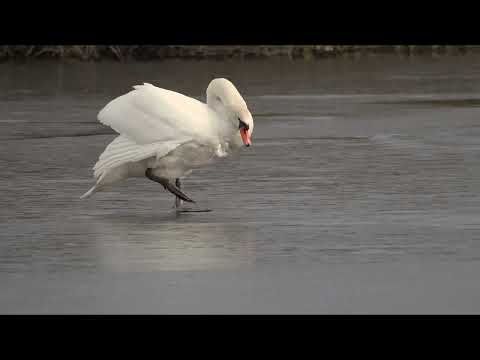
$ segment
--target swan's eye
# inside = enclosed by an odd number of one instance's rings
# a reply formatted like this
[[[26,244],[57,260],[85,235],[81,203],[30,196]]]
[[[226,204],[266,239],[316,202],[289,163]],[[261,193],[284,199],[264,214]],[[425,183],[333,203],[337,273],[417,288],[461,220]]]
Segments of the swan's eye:
[[[216,100],[221,103],[222,102],[220,98],[221,97],[216,96]]]

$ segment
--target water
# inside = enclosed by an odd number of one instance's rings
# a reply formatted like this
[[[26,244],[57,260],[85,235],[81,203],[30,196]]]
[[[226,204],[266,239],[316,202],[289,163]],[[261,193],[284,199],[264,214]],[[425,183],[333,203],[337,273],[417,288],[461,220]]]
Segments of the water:
[[[410,59],[388,56],[308,62],[277,60],[241,62],[174,61],[130,64],[105,63],[69,64],[0,64],[0,284],[0,313],[479,313],[480,229],[479,207],[480,171],[480,63],[477,55],[459,57],[418,57]],[[228,76],[244,96],[256,121],[252,147],[193,173],[184,183],[186,193],[214,212],[176,215],[172,210],[173,198],[159,184],[134,178],[85,200],[78,199],[93,183],[91,168],[107,144],[116,136],[96,121],[96,114],[108,101],[144,81],[202,99],[210,78]]]

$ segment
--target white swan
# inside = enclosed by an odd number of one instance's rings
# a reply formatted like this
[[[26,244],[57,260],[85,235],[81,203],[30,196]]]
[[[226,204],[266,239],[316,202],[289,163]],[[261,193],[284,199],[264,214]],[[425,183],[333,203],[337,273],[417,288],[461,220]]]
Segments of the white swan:
[[[179,209],[182,201],[195,202],[181,191],[180,178],[187,176],[193,169],[208,163],[216,157],[222,157],[244,145],[250,146],[254,125],[252,116],[244,100],[232,83],[226,79],[220,78],[211,81],[206,91],[207,99],[206,104],[190,97],[146,83],[142,85],[134,86],[134,90],[111,101],[99,113],[97,118],[102,123],[109,126],[120,134],[106,148],[93,168],[96,184],[80,198],[86,198],[107,186],[131,177],[145,176],[151,180],[158,182],[176,196],[175,207]]]

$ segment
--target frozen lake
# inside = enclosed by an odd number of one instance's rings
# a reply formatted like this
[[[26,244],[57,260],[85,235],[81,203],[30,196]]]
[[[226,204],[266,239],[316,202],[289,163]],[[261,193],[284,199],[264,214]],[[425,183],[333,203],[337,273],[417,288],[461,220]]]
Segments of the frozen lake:
[[[63,64],[0,64],[0,313],[480,313],[480,77],[480,56],[398,58],[386,56],[357,59],[335,59],[312,62],[277,60],[240,62],[174,61],[128,64],[109,63]],[[172,208],[174,198],[159,185],[146,179],[132,179],[83,201],[78,198],[93,185],[92,168],[102,150],[116,135],[96,121],[96,114],[108,101],[130,90],[133,85],[148,82],[204,100],[206,86],[213,77],[229,77],[244,96],[256,122],[252,147],[197,171],[184,181],[185,192],[213,212],[176,215]]]

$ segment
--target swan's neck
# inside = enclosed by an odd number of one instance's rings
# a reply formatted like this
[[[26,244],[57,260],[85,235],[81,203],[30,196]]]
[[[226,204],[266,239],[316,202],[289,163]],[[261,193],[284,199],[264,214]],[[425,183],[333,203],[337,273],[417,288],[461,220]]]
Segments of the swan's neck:
[[[217,96],[213,93],[207,91],[207,107],[215,113],[218,143],[225,152],[228,153],[238,150],[242,145],[241,137],[240,137],[238,129],[233,122],[229,119],[230,113],[221,101],[219,101]]]

